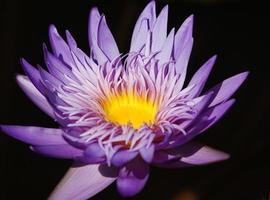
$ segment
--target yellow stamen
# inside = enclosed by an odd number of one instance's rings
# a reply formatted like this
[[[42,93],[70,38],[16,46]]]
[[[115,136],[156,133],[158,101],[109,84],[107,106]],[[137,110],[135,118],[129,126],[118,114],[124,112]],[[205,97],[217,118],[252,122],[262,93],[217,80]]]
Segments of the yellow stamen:
[[[145,96],[138,96],[131,92],[128,93],[124,92],[119,95],[117,95],[111,96],[102,102],[102,105],[105,112],[105,117],[107,120],[112,122],[116,124],[123,125],[131,124],[133,128],[137,129],[143,125],[144,124],[145,124],[149,125],[154,123],[155,117],[157,111],[157,107],[155,103],[146,99]]]

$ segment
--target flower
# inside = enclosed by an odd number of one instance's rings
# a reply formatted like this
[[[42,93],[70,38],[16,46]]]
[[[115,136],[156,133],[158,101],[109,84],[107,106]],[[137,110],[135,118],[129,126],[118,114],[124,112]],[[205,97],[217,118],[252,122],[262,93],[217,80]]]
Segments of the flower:
[[[67,43],[59,34],[52,24],[49,29],[49,34],[52,51],[51,53],[44,44],[44,58],[47,70],[39,66],[35,68],[25,60],[20,60],[27,76],[21,75],[16,76],[19,85],[29,98],[41,109],[59,123],[59,128],[48,128],[5,125],[1,126],[2,131],[15,138],[31,145],[32,150],[41,154],[57,158],[74,159],[75,163],[52,194],[50,199],[86,199],[96,194],[116,180],[119,193],[124,196],[133,196],[142,190],[149,176],[149,165],[171,168],[205,164],[227,159],[229,155],[194,141],[192,139],[216,123],[235,102],[231,97],[247,77],[248,72],[244,72],[227,79],[207,91],[202,93],[203,88],[216,59],[216,55],[209,59],[195,74],[187,85],[183,88],[186,75],[188,62],[193,44],[192,30],[193,24],[193,16],[188,17],[176,33],[173,28],[167,36],[168,6],[165,6],[157,18],[155,11],[155,2],[151,1],[146,7],[140,16],[135,26],[132,37],[130,51],[126,54],[120,54],[115,41],[107,25],[104,15],[100,15],[97,8],[93,8],[90,13],[89,28],[89,40],[91,51],[90,57],[79,49],[72,35],[67,30],[66,35]]]

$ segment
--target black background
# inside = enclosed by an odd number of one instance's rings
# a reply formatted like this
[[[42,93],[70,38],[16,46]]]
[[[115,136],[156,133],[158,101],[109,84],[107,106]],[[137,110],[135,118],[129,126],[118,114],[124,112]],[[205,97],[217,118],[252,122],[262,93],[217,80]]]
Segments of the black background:
[[[270,148],[269,125],[270,102],[269,87],[269,36],[269,22],[270,16],[268,6],[259,1],[254,2],[240,1],[203,1],[159,0],[157,4],[158,11],[166,4],[170,5],[169,22],[169,29],[174,26],[178,28],[185,18],[191,14],[195,14],[194,36],[195,42],[189,67],[189,78],[204,61],[214,54],[218,54],[218,59],[207,84],[207,88],[230,76],[243,71],[249,70],[251,74],[246,82],[235,95],[237,102],[231,110],[215,127],[197,138],[207,144],[230,153],[232,157],[229,161],[205,166],[173,170],[153,168],[148,182],[143,191],[132,199],[140,200],[144,199],[167,200],[225,200],[233,199],[246,200],[267,200],[270,189],[270,173],[269,152]],[[73,34],[79,45],[84,51],[89,52],[87,37],[88,14],[91,7],[97,5],[100,11],[105,13],[107,21],[118,44],[121,52],[126,52],[129,48],[129,44],[133,27],[140,13],[146,4],[146,1],[117,0],[109,1],[96,0],[44,1],[31,1],[5,0],[0,2],[1,15],[0,80],[1,97],[0,124],[13,124],[55,127],[55,123],[31,103],[16,84],[14,78],[16,73],[23,73],[18,58],[24,57],[34,64],[43,64],[42,47],[42,42],[48,43],[47,33],[49,24],[54,23],[62,35],[67,28]],[[40,156],[30,151],[27,145],[12,139],[0,133],[0,199],[45,199],[64,174],[72,161],[54,159]],[[96,200],[108,200],[122,199],[117,193],[115,183],[92,198]]]

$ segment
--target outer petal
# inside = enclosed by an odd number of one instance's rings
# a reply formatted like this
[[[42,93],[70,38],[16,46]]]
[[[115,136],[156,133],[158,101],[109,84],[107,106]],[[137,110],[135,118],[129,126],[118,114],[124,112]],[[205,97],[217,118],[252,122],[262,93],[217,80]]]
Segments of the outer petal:
[[[35,87],[41,92],[41,94],[45,95],[46,93],[45,87],[44,86],[41,81],[41,77],[39,72],[38,69],[37,69],[27,62],[25,59],[21,58],[21,64],[26,74]]]
[[[20,75],[18,75],[16,76],[17,82],[20,87],[31,100],[43,111],[48,115],[53,118],[54,118],[54,111],[52,107],[50,105],[47,100],[36,88],[26,76]]]
[[[201,91],[202,91],[205,84],[213,66],[215,62],[216,58],[216,56],[213,56],[201,67],[200,68],[194,75],[191,80],[189,84],[189,86],[191,85],[195,85],[195,87],[189,94],[190,98],[191,96],[192,98],[197,96],[200,95]]]
[[[158,166],[162,167],[171,168],[178,168],[191,166],[198,165],[203,165],[221,161],[229,158],[228,154],[210,147],[196,142],[190,142],[187,144],[183,145],[183,147],[180,147],[176,149],[173,149],[173,156],[172,154],[168,154],[171,159],[166,162],[158,164]],[[177,158],[179,159],[174,159]]]
[[[193,20],[193,15],[191,15],[185,20],[177,32],[175,36],[174,45],[174,59],[177,60],[181,53],[182,53],[186,43],[192,38]]]
[[[98,45],[98,29],[101,19],[101,17],[97,8],[95,7],[90,11],[89,20],[89,26],[88,31],[90,48],[91,48],[94,58],[96,59],[99,64],[104,64],[108,59],[107,57]]]
[[[98,27],[98,37],[97,42],[98,40],[98,45],[100,48],[111,61],[120,55],[117,45],[113,37],[113,36],[108,27],[105,18],[105,16],[102,16]]]
[[[155,1],[151,1],[145,8],[138,19],[134,28],[134,29],[131,42],[130,52],[138,52],[142,49],[146,42],[147,35],[149,30],[153,25],[154,21],[156,20]]]
[[[117,180],[117,187],[119,192],[122,196],[127,197],[133,196],[141,191],[146,183],[148,179],[149,175],[149,165],[139,159],[136,159],[124,167],[120,170],[118,179]]]
[[[154,25],[152,32],[152,38],[151,51],[152,53],[156,53],[156,52],[160,51],[166,39],[167,35],[167,30],[168,12],[168,6],[165,6],[160,13]]]
[[[184,135],[180,136],[173,141],[171,141],[169,145],[168,144],[166,148],[173,148],[178,147],[186,143],[201,133],[215,124],[231,107],[235,101],[236,100],[232,99],[226,102],[210,108],[202,113],[190,123],[186,130],[187,131],[187,135],[183,136]]]
[[[174,28],[173,28],[167,38],[163,46],[161,52],[155,57],[160,60],[159,63],[161,65],[166,63],[170,61],[172,53],[174,40]]]
[[[114,182],[115,178],[105,177],[99,173],[99,165],[89,165],[77,166],[75,163],[68,171],[63,178],[49,197],[48,200],[84,200],[89,198],[93,196],[107,187]]]
[[[41,154],[45,156],[56,158],[67,159],[79,159],[79,157],[82,157],[82,150],[76,148],[68,144],[60,144],[58,145],[48,145],[30,146],[31,150],[37,153]]]
[[[90,164],[97,163],[99,163],[105,161],[105,155],[104,151],[97,143],[93,143],[88,146],[84,152],[85,163],[86,162]]]
[[[50,42],[52,47],[53,53],[54,53],[56,57],[62,57],[65,62],[70,66],[72,66],[74,63],[71,54],[69,46],[67,44],[59,34],[55,26],[53,25],[52,24],[49,28],[49,34]]]
[[[216,94],[214,99],[210,105],[210,106],[214,106],[220,103],[225,101],[231,97],[234,93],[241,85],[247,77],[249,73],[250,72],[245,72],[238,74],[227,79],[215,86],[207,92],[212,92],[213,90]]]
[[[121,167],[136,157],[138,153],[137,151],[119,150],[121,151],[119,151],[113,155],[112,160],[111,158],[111,162],[114,166],[118,167]]]
[[[46,128],[37,127],[23,126],[5,125],[1,125],[0,127],[3,132],[16,139],[31,145],[52,145],[67,144],[67,143],[62,136],[62,129]]]
[[[183,162],[194,165],[202,165],[216,162],[228,159],[229,158],[229,154],[225,153],[207,146],[203,146],[193,154],[187,157],[184,157],[180,159]]]

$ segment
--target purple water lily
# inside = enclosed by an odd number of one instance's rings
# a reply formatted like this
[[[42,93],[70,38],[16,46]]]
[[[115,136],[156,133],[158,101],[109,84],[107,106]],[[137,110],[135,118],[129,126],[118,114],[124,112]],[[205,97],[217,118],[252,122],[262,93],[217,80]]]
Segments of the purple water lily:
[[[209,59],[195,74],[189,83],[184,86],[188,63],[193,43],[192,31],[193,25],[193,16],[188,17],[176,33],[174,28],[167,35],[168,6],[165,6],[156,18],[155,2],[151,1],[146,7],[138,19],[133,32],[129,54],[120,54],[115,41],[106,23],[105,16],[100,14],[97,8],[93,8],[90,13],[89,26],[89,40],[91,51],[90,57],[80,50],[70,33],[66,32],[66,42],[58,33],[53,24],[49,29],[49,34],[52,51],[51,53],[44,44],[44,54],[47,70],[41,67],[34,67],[25,60],[21,60],[26,75],[17,75],[18,84],[30,99],[41,109],[53,119],[59,123],[59,129],[48,128],[6,125],[1,126],[2,131],[15,138],[31,145],[32,151],[48,156],[75,160],[74,164],[49,198],[54,199],[88,199],[112,183],[116,180],[119,193],[123,196],[133,196],[142,190],[149,176],[149,165],[156,166],[174,168],[206,164],[227,159],[229,155],[194,141],[194,137],[203,132],[217,122],[235,102],[231,97],[247,77],[248,73],[244,72],[227,79],[207,91],[202,93],[203,88],[214,64],[216,55]]]

